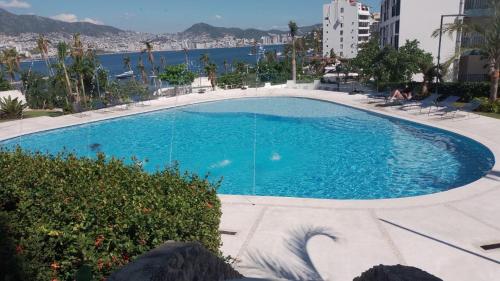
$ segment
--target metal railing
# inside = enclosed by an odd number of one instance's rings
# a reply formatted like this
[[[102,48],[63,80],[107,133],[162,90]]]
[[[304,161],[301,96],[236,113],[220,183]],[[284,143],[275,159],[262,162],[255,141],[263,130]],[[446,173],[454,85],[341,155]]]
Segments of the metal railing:
[[[465,10],[484,9],[488,9],[489,7],[489,0],[466,0],[464,7]]]

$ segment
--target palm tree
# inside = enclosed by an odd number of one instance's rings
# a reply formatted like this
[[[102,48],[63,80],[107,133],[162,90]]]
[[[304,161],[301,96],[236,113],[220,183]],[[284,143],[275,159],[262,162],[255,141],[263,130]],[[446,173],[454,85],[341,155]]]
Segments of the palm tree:
[[[145,68],[145,67],[142,56],[140,57],[139,58],[137,68],[139,70],[143,83],[147,85],[148,83],[147,74]]]
[[[48,47],[50,43],[43,35],[42,36],[41,34],[37,40],[37,49],[39,50],[43,60],[44,60],[48,71],[48,75],[51,76],[53,76],[52,70],[49,63],[48,54]]]
[[[152,67],[153,70],[154,68],[154,64],[155,64],[154,60],[153,49],[153,44],[151,42],[147,41],[143,43],[145,44],[146,48],[141,52],[146,53],[147,53],[147,56],[148,60]]]
[[[165,69],[167,65],[167,61],[165,56],[161,56],[160,59],[160,61],[161,69]]]
[[[210,63],[210,59],[208,54],[206,53],[202,54],[200,57],[200,61],[203,65],[203,67],[205,67]]]
[[[290,34],[291,38],[292,36],[292,77],[293,81],[296,81],[296,75],[297,77],[296,71],[297,73],[296,66],[296,55],[295,42],[295,38],[298,32],[298,27],[295,21],[290,21],[288,25],[289,26]]]
[[[20,67],[20,57],[16,49],[6,49],[2,51],[2,64],[6,67],[6,71],[9,75],[12,83],[13,81],[14,83],[16,73],[19,71]]]
[[[72,88],[71,83],[67,69],[65,61],[68,54],[68,52],[69,46],[64,42],[60,42],[57,46],[57,53],[58,63],[61,68],[62,68],[64,76],[64,83],[66,87],[67,95],[67,102],[68,102],[73,99],[72,98]]]
[[[84,55],[85,55],[82,41],[81,40],[80,35],[81,34],[77,33],[73,35],[73,41],[71,49],[71,55],[73,62],[72,68],[73,68],[78,77],[78,82],[80,86],[81,94],[83,97],[85,105],[87,103],[86,98],[84,80],[84,72],[85,68],[84,61]],[[77,92],[80,96],[80,94],[77,87]]]
[[[185,64],[188,71],[189,69],[189,49],[186,47],[183,48],[183,49],[185,56]]]
[[[213,63],[208,63],[205,67],[205,71],[207,75],[213,89],[214,91],[216,87],[217,73],[217,65]]]
[[[227,60],[225,58],[223,62],[223,63],[225,74],[229,73],[228,72],[228,67],[229,65]]]
[[[131,60],[130,56],[127,55],[123,57],[123,65],[125,70],[132,71]]]
[[[466,35],[478,35],[484,40],[479,40],[468,48],[463,49],[455,56],[450,61],[464,54],[473,50],[479,51],[479,52],[488,62],[489,73],[491,81],[490,92],[490,101],[495,102],[498,98],[498,91],[500,64],[500,1],[496,0],[488,0],[490,9],[489,8],[490,15],[480,22],[476,22],[466,19],[462,21],[455,21],[454,23],[446,24],[443,29],[443,33],[452,34],[456,32],[462,32]],[[440,31],[439,29],[433,32],[433,37],[439,36]]]

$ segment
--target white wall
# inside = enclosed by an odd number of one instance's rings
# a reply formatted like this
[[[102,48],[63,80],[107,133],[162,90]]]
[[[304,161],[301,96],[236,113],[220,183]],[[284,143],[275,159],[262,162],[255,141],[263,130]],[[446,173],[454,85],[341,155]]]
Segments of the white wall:
[[[435,62],[437,62],[439,38],[432,38],[431,36],[434,30],[438,29],[440,26],[441,15],[446,14],[459,14],[460,10],[460,0],[402,0],[401,6],[400,25],[400,33],[399,37],[400,46],[404,45],[407,40],[412,40],[417,39],[420,43],[420,47],[433,55]],[[441,52],[441,62],[448,60],[455,53],[456,39],[456,33],[452,36],[443,36]],[[452,23],[455,18],[445,18],[444,23]]]
[[[26,103],[26,100],[23,94],[18,90],[13,90],[11,91],[1,91],[0,94],[0,98],[2,98],[6,97],[11,96],[12,99],[17,98],[19,99],[17,100],[24,102],[22,103]]]

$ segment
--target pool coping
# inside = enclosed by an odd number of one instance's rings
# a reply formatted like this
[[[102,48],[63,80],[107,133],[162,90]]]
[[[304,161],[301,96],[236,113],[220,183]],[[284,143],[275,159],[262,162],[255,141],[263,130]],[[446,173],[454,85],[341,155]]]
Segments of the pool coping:
[[[346,93],[312,90],[301,90],[282,88],[273,88],[269,89],[249,90],[229,90],[213,92],[206,94],[191,94],[177,97],[163,98],[151,102],[150,106],[142,106],[127,110],[122,110],[109,113],[90,112],[88,117],[78,117],[74,115],[69,115],[57,117],[43,117],[0,123],[0,141],[32,134],[125,117],[195,104],[234,99],[272,97],[284,97],[303,98],[322,101],[331,102],[356,109],[384,116],[395,118],[444,130],[464,136],[482,144],[492,152],[495,158],[495,163],[491,172],[484,177],[467,185],[443,192],[413,197],[369,200],[349,200],[279,197],[267,196],[233,195],[220,194],[219,197],[224,204],[240,204],[316,208],[367,209],[383,209],[406,208],[428,206],[459,201],[478,196],[497,190],[500,186],[500,141],[476,133],[447,125],[445,120],[439,122],[423,119],[419,116],[408,115],[390,108],[377,108],[369,106],[359,101],[360,95],[350,95]],[[500,128],[500,121],[492,119],[497,122]],[[488,117],[477,117],[481,120]],[[17,125],[20,130],[13,129]]]

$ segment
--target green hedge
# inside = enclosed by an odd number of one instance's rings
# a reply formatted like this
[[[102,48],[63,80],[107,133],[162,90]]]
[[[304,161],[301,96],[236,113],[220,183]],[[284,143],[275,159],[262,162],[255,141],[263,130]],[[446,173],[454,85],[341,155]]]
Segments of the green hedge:
[[[485,97],[489,97],[490,87],[490,82],[448,82],[440,84],[439,88],[439,92],[441,95],[450,96],[452,95],[461,97],[461,101],[467,102],[475,98]],[[413,82],[409,83],[401,82],[393,82],[389,83],[378,83],[378,91],[386,91],[403,88],[407,85],[417,94],[421,92],[422,84],[421,82]],[[431,83],[429,91],[434,93],[435,89],[435,85]]]
[[[220,204],[216,192],[217,184],[210,183],[204,178],[188,174],[182,174],[176,169],[169,169],[152,174],[144,172],[139,164],[125,165],[121,160],[107,159],[101,154],[95,160],[64,154],[53,156],[25,153],[19,149],[10,152],[0,148],[0,247],[0,280],[74,280],[77,269],[90,267],[95,280],[101,280],[122,265],[169,240],[182,241],[198,241],[215,254],[220,254],[219,249],[221,242],[218,230],[221,215]]]

